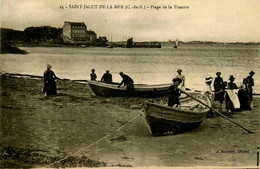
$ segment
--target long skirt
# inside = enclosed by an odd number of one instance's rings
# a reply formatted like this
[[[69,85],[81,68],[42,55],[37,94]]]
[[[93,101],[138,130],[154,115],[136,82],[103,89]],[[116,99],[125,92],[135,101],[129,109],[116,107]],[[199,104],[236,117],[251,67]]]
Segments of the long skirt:
[[[224,96],[225,92],[223,90],[222,92],[216,91],[215,97],[214,100],[217,101],[218,101],[222,104],[224,100]],[[219,92],[219,93],[218,94],[218,92]]]
[[[238,91],[238,96],[240,103],[240,109],[245,110],[252,110],[251,106],[250,105],[249,96],[247,92],[244,90],[242,89]]]
[[[47,94],[45,95],[57,95],[57,92],[56,83],[54,80],[53,82],[49,82],[44,84],[44,88],[43,92]]]

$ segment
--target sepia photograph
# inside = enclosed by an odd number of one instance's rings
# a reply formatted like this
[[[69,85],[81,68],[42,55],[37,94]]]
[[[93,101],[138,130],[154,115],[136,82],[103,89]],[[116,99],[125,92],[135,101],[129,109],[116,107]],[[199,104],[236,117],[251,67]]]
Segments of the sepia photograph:
[[[1,41],[0,50],[0,168],[173,168],[259,168],[260,124],[259,116],[260,104],[260,0],[254,0],[162,0],[12,0],[1,0],[0,8],[1,13],[0,32]]]

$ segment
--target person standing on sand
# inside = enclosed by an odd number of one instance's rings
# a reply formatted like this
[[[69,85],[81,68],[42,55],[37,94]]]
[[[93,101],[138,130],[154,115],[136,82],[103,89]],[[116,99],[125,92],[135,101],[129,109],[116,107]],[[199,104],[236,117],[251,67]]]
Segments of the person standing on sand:
[[[95,73],[95,69],[92,69],[91,71],[92,73],[90,75],[92,81],[96,81],[97,77],[97,75]]]
[[[230,75],[230,79],[229,77],[230,82],[228,82],[227,88],[226,93],[227,91],[226,98],[226,108],[228,113],[231,113],[235,111],[239,111],[240,107],[240,104],[237,93],[238,92],[238,88],[236,84],[234,82],[235,79],[233,75]]]
[[[206,78],[205,79],[205,85],[203,90],[203,94],[206,95],[212,102],[213,92],[211,86],[213,78],[212,77],[208,77]]]
[[[252,94],[253,96],[253,90],[254,82],[253,75],[256,73],[254,71],[250,71],[249,74],[248,78],[247,76],[248,86],[248,90],[250,105],[253,99]]]
[[[230,82],[228,82],[228,84],[227,88],[233,90],[234,89],[238,89],[237,85],[234,83],[235,78],[234,77],[233,75],[230,75],[230,79],[229,77]]]
[[[242,85],[239,87],[238,96],[240,104],[240,109],[243,110],[252,110],[251,106],[250,106],[248,85],[248,80],[249,79],[245,78],[244,77]]]
[[[181,87],[179,88],[185,91],[185,77],[186,76],[182,75],[182,69],[178,69],[177,71],[178,75],[175,77],[181,79],[182,82],[181,82],[179,86]]]
[[[180,105],[179,96],[181,95],[181,91],[178,88],[178,87],[181,83],[183,81],[179,78],[175,78],[172,80],[173,84],[173,85],[170,86],[170,93],[168,101],[168,106],[171,107],[178,107]]]
[[[208,97],[211,102],[212,102],[213,94],[213,92],[211,86],[213,78],[212,77],[209,77],[205,78],[205,83],[202,93],[203,94],[207,97]],[[207,115],[207,117],[213,117],[213,113],[211,110]]]
[[[57,95],[57,91],[55,79],[59,79],[60,78],[56,77],[55,73],[51,70],[52,66],[49,64],[47,65],[47,69],[44,73],[44,86],[43,93],[47,95],[47,96],[52,95]]]
[[[122,72],[119,73],[119,74],[122,78],[122,80],[120,84],[117,86],[120,87],[123,83],[125,87],[126,85],[126,96],[129,97],[127,96],[132,96],[134,92],[134,82],[131,77],[130,77]]]
[[[222,91],[223,85],[223,79],[221,76],[220,78],[221,72],[217,72],[216,75],[218,76],[214,79],[214,83],[215,97],[215,101],[219,101],[222,105],[224,98],[224,91]]]
[[[101,82],[110,83],[112,83],[112,76],[109,71],[110,70],[106,70],[106,73],[104,73],[101,79]]]

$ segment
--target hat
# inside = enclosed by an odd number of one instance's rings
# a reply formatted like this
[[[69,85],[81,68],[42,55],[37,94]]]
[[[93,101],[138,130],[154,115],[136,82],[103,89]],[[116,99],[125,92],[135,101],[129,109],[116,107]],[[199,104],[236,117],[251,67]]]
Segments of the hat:
[[[211,77],[207,77],[206,79],[205,77],[205,82],[210,82],[214,79]]]
[[[232,80],[236,79],[232,76],[234,75],[230,75],[230,76],[229,80],[233,79]]]
[[[221,73],[222,72],[217,72],[216,75],[220,75]]]
[[[249,73],[250,75],[254,75],[256,73],[254,71],[250,71]]]
[[[47,68],[50,69],[53,67],[49,64],[47,64]]]
[[[182,72],[182,69],[178,69],[177,72]]]
[[[172,80],[175,84],[176,81],[180,83],[183,81],[179,78],[173,78]]]

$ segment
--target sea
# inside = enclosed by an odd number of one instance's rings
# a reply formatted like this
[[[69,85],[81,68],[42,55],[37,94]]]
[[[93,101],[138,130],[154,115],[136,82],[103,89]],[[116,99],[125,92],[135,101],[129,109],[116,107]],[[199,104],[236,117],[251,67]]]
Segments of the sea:
[[[244,78],[248,76],[251,69],[256,73],[254,76],[255,82],[254,93],[260,93],[260,46],[254,45],[205,45],[197,44],[193,45],[186,45],[180,46],[176,49],[171,47],[161,48],[126,48],[70,47],[20,47],[30,53],[26,55],[14,54],[1,54],[1,73],[17,73],[35,75],[42,75],[46,68],[47,64],[52,64],[52,69],[59,78],[63,78],[75,80],[86,80],[90,79],[91,69],[95,69],[99,81],[106,70],[110,70],[114,82],[120,82],[121,78],[119,74],[121,71],[130,76],[136,84],[158,84],[171,83],[173,78],[177,75],[177,70],[182,69],[186,79],[185,86],[191,89],[202,90],[206,77],[216,77],[216,72],[221,72],[224,81],[228,81],[231,74],[235,77],[235,82],[239,85]]]

